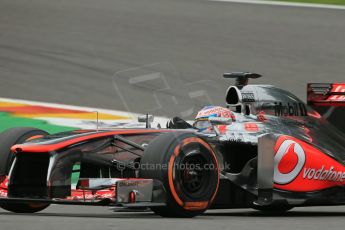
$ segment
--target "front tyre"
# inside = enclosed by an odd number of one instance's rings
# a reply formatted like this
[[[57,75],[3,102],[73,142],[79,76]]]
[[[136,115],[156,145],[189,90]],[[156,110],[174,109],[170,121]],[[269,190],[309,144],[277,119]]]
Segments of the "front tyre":
[[[0,134],[0,176],[8,176],[9,171],[11,166],[13,162],[14,156],[12,152],[11,154],[10,148],[14,145],[24,143],[25,141],[41,137],[48,135],[45,131],[34,128],[28,127],[20,127],[16,128],[8,129]],[[0,207],[8,211],[19,213],[33,213],[38,212],[48,207],[50,204],[38,204],[25,203],[21,204],[0,204]]]
[[[14,145],[19,144],[21,144],[28,140],[32,139],[36,137],[41,137],[47,135],[48,135],[48,133],[42,130],[36,129],[37,128],[25,127],[17,127],[19,128],[14,128],[8,129],[1,133],[0,134],[0,175],[8,175],[11,166],[14,158],[14,154],[10,152],[10,148]]]
[[[8,211],[16,213],[35,213],[41,211],[45,209],[50,205],[48,204],[40,204],[42,203],[36,204],[32,204],[30,203],[24,204],[20,203],[22,204],[1,204],[0,207]]]
[[[164,217],[193,217],[206,211],[212,203],[217,193],[219,184],[220,176],[218,163],[216,155],[210,145],[202,139],[198,137],[193,133],[179,132],[162,134],[151,142],[145,151],[140,163],[142,165],[140,173],[140,177],[145,178],[156,179],[162,182],[166,190],[167,196],[166,198],[167,206],[163,207],[153,207],[152,210],[157,214]]]

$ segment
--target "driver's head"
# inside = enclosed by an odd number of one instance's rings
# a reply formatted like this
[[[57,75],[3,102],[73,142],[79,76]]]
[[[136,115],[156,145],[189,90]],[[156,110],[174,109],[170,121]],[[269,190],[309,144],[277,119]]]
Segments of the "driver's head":
[[[218,106],[207,106],[198,112],[198,113],[195,119],[195,121],[193,126],[201,131],[208,129],[211,125],[209,121],[209,118],[214,117],[233,118],[233,113],[227,108],[222,107]]]

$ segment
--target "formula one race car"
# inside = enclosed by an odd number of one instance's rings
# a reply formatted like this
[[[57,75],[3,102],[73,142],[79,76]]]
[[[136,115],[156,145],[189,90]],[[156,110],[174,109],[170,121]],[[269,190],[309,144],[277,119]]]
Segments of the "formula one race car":
[[[328,205],[345,205],[345,130],[343,118],[345,117],[345,84],[308,84],[308,105],[287,91],[268,85],[248,85],[248,79],[261,77],[257,74],[247,73],[230,73],[223,76],[236,79],[236,84],[228,89],[226,96],[227,108],[207,107],[193,125],[177,118],[173,119],[166,129],[157,128],[102,130],[80,130],[50,135],[44,131],[32,128],[14,128],[0,134],[0,207],[13,212],[26,213],[38,212],[53,204],[116,206],[127,208],[149,208],[159,215],[169,217],[192,217],[200,214],[209,209],[251,208],[265,212],[285,212],[294,207]],[[144,120],[149,128],[150,119],[148,115]]]

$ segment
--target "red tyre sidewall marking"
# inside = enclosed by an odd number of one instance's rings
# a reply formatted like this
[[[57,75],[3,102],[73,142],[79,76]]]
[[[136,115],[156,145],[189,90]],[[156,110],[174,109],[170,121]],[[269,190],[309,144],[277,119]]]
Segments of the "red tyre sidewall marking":
[[[219,186],[219,177],[220,171],[218,163],[218,161],[213,150],[212,149],[206,142],[199,138],[195,137],[191,137],[183,140],[181,144],[176,146],[174,150],[174,152],[170,158],[169,162],[168,173],[168,178],[170,190],[176,202],[183,208],[187,210],[202,210],[208,207],[209,204],[212,203],[217,194]],[[212,154],[211,154],[213,159],[216,164],[217,176],[218,174],[216,189],[210,200],[211,201],[189,202],[185,202],[181,200],[176,191],[174,184],[174,174],[173,176],[174,169],[173,171],[174,162],[175,158],[180,154],[180,149],[187,144],[195,142],[196,142],[202,145],[208,149]]]

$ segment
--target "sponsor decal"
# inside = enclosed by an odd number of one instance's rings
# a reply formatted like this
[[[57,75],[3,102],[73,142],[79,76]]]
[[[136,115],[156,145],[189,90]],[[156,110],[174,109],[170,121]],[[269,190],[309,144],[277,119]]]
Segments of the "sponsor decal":
[[[77,189],[79,190],[72,190],[72,192],[71,196],[67,197],[66,200],[79,200],[83,201],[88,200],[92,200],[111,199],[115,199],[115,191],[114,189],[104,190],[93,191],[87,190],[83,190]]]
[[[0,189],[0,197],[7,197],[7,190]]]
[[[123,181],[119,181],[118,183],[118,187],[119,186],[123,187],[122,186],[126,187],[131,186],[137,186],[145,184],[151,183],[151,181],[139,180],[127,180]]]
[[[341,104],[345,102],[345,83],[328,84],[316,83],[312,83],[308,84],[308,91],[307,100],[309,105],[326,106],[341,106],[343,105]]]
[[[335,84],[334,86],[333,84],[334,90],[332,90],[333,93],[337,93],[341,94],[345,93],[345,84]],[[345,95],[333,95],[329,97],[328,100],[333,101],[340,102],[345,101]]]
[[[242,92],[241,94],[242,98],[242,102],[255,102],[255,98],[254,93],[250,92]]]
[[[275,116],[307,116],[307,111],[306,106],[302,103],[291,103],[275,102],[274,104]]]
[[[0,182],[2,179],[2,182],[0,184],[0,197],[7,197],[7,191],[8,183],[8,179],[7,175],[4,179],[0,177]]]
[[[294,180],[298,176],[302,169],[304,165],[306,160],[306,156],[304,151],[302,147],[296,142],[292,140],[285,140],[280,146],[274,157],[275,166],[274,167],[274,182],[278,184],[287,184]]]
[[[332,165],[329,169],[325,169],[325,166],[323,166],[319,169],[311,168],[304,168],[303,177],[304,179],[313,180],[328,181],[339,182],[343,182],[345,178],[345,172],[339,171],[334,170],[334,168]]]
[[[343,163],[336,160],[327,154],[310,144],[290,136],[280,136],[277,141],[275,148],[274,165],[274,188],[287,191],[302,192],[309,192],[318,191],[338,186],[345,186],[345,167]]]
[[[259,131],[259,127],[258,124],[252,122],[248,122],[244,124],[244,127],[246,131],[251,132],[257,132]]]

